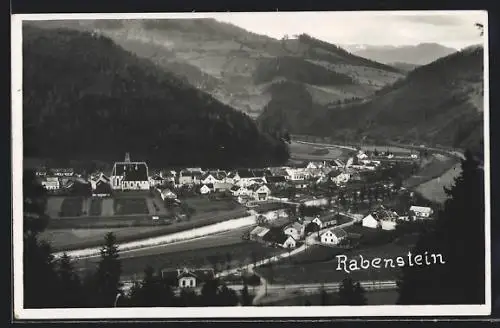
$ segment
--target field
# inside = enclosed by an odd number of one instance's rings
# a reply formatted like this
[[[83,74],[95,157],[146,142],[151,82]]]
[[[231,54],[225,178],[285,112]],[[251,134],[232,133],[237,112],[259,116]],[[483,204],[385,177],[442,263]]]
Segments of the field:
[[[119,242],[125,242],[139,239],[148,238],[175,233],[241,217],[248,215],[244,209],[237,209],[216,214],[212,213],[206,213],[194,214],[189,220],[178,222],[173,222],[169,219],[163,220],[162,219],[154,221],[150,218],[124,217],[79,218],[69,219],[54,219],[49,221],[48,232],[54,232],[60,229],[67,231],[76,229],[80,230],[102,228],[108,229],[130,227],[126,234],[124,234],[119,238]],[[69,250],[95,246],[100,245],[100,240],[91,239],[74,241],[57,234],[53,234],[51,239],[55,244],[59,245],[59,249]]]
[[[442,203],[446,200],[447,196],[444,191],[443,187],[450,187],[453,185],[455,177],[456,177],[461,173],[461,169],[460,164],[455,164],[452,168],[445,172],[444,174],[437,178],[426,182],[418,186],[415,191],[421,194],[425,198],[433,202]]]
[[[254,256],[257,261],[264,258],[283,252],[283,250],[278,248],[270,248],[256,242],[242,240],[241,236],[249,228],[245,228],[202,238],[196,240],[181,242],[143,250],[122,253],[120,257],[122,262],[123,272],[122,279],[127,280],[135,276],[140,277],[146,266],[149,265],[156,269],[176,269],[184,267],[196,268],[207,267],[212,267],[216,264],[218,270],[227,269],[230,262],[229,267],[239,266],[252,263]],[[76,266],[80,268],[94,269],[97,259],[92,259],[77,261]]]
[[[117,238],[118,241],[125,241],[131,237],[135,238],[139,238],[141,235],[146,236],[157,231],[160,228],[154,227],[131,227],[129,228],[108,228],[86,229],[68,229],[46,230],[40,235],[41,239],[50,242],[54,251],[74,249],[84,247],[88,245],[95,246],[102,244],[106,233],[113,232]]]
[[[189,206],[190,208],[194,209],[196,213],[203,213],[224,211],[233,210],[238,208],[242,208],[244,207],[233,200],[211,200],[207,197],[203,196],[197,196],[193,197],[182,199],[182,202]]]
[[[366,145],[361,146],[362,150],[367,151],[374,152],[372,151],[376,150],[380,152],[385,151],[383,152],[389,151],[395,154],[409,154],[413,151],[412,150],[405,148],[394,146],[386,146]]]
[[[82,215],[83,199],[84,198],[78,197],[69,197],[63,199],[60,209],[59,216],[64,217],[75,217],[80,216]]]
[[[340,158],[346,155],[343,149],[334,147],[320,146],[316,146],[305,144],[299,143],[292,141],[289,147],[292,159],[311,160],[327,160]]]
[[[143,198],[118,198],[114,200],[114,210],[115,214],[119,215],[140,214],[149,214],[149,211],[146,200]]]
[[[403,186],[407,188],[412,188],[427,182],[431,180],[436,179],[444,174],[452,168],[457,164],[457,160],[453,158],[442,156],[444,155],[435,154],[431,159],[427,161],[425,165],[414,175],[407,179],[403,182]]]

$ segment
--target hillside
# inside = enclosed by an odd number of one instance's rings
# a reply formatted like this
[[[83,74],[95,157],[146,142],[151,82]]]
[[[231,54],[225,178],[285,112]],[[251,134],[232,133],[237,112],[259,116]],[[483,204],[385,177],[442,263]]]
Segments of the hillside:
[[[413,70],[419,66],[419,65],[412,64],[408,63],[400,62],[395,62],[393,63],[389,63],[390,66],[400,69],[401,71],[405,71],[408,72]]]
[[[41,29],[26,24],[23,28],[23,63],[24,128],[25,156],[31,156],[72,159],[95,159],[113,161],[122,158],[125,152],[130,152],[134,158],[147,160],[154,165],[241,166],[257,166],[285,162],[288,157],[287,147],[277,135],[263,134],[248,116],[223,104],[145,59],[139,58],[124,50],[107,37],[74,30],[58,29]]]
[[[277,40],[269,37],[252,33],[236,26],[211,19],[163,19],[165,20],[66,21],[36,22],[38,26],[47,28],[64,27],[95,32],[109,37],[125,49],[142,58],[150,59],[160,66],[182,78],[200,90],[210,93],[216,99],[254,117],[259,115],[272,98],[273,94],[269,90],[269,85],[283,79],[301,83],[311,95],[314,103],[322,105],[371,96],[377,90],[403,77],[405,73],[395,68],[353,55],[341,48],[305,35],[292,39]]]
[[[472,47],[440,59],[428,65],[419,67],[409,73],[406,78],[378,91],[376,96],[367,101],[329,108],[314,108],[304,101],[295,107],[294,115],[287,117],[281,115],[282,111],[278,105],[269,106],[259,119],[261,126],[277,128],[281,124],[290,128],[290,132],[296,134],[308,134],[334,137],[338,140],[358,140],[363,136],[373,140],[396,140],[404,142],[423,142],[458,147],[477,147],[482,139],[483,119],[483,47]],[[308,119],[303,121],[300,119],[303,115]],[[298,99],[294,98],[295,102],[299,103]]]
[[[417,65],[426,65],[438,59],[451,54],[457,51],[456,49],[448,47],[435,43],[421,43],[421,44],[409,46],[375,46],[365,45],[356,47],[354,46],[349,47],[353,53],[359,56],[373,60],[378,62],[387,64],[400,62]]]

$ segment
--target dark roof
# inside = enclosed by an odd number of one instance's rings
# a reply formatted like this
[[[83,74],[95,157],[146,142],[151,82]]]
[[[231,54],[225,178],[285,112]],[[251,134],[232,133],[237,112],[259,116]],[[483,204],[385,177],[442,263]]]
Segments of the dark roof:
[[[269,176],[265,178],[268,183],[279,183],[286,182],[286,178],[283,176]]]
[[[133,162],[127,163],[124,162],[120,163],[115,163],[113,171],[114,176],[123,176],[125,181],[148,181],[148,171],[146,163],[142,162]]]
[[[207,184],[204,184],[204,186],[206,186],[211,189],[215,188],[213,187],[215,186],[211,183]]]
[[[250,178],[254,177],[254,175],[252,171],[248,170],[238,170],[237,173],[240,178]]]
[[[344,229],[340,228],[334,228],[331,230],[338,238],[342,238],[347,236],[347,232]]]
[[[291,237],[288,235],[282,234],[284,235],[281,235],[277,236],[275,241],[279,244],[281,244],[285,243],[285,241],[289,238]]]
[[[109,183],[104,182],[104,181],[101,180],[96,183],[96,187],[94,191],[92,192],[95,194],[110,194],[112,190],[112,189]]]
[[[231,190],[232,191],[236,191],[240,189],[240,187],[235,185],[236,186],[231,187],[230,191]]]

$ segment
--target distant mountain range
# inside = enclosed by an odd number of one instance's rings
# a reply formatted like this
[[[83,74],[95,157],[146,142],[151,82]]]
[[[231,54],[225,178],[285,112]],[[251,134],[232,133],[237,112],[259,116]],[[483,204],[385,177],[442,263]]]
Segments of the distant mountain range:
[[[265,128],[277,128],[281,126],[296,134],[306,134],[328,136],[341,140],[349,140],[358,141],[363,137],[373,141],[396,140],[403,142],[412,142],[419,141],[450,146],[476,149],[480,148],[483,132],[483,47],[474,46],[439,59],[433,63],[419,67],[410,72],[407,77],[377,92],[376,96],[351,104],[325,107],[312,104],[311,99],[300,85],[286,85],[282,86],[292,89],[295,97],[270,104],[258,119],[259,124]]]
[[[150,59],[166,70],[175,74],[200,90],[208,93],[221,102],[255,117],[259,115],[277,92],[288,92],[283,88],[271,88],[274,83],[286,81],[300,84],[305,87],[315,103],[323,105],[341,102],[347,102],[371,96],[374,92],[404,76],[406,73],[396,68],[354,55],[339,47],[303,34],[294,39],[280,40],[252,33],[236,26],[211,19],[167,19],[163,20],[54,21],[37,23],[39,27],[66,27],[105,35],[127,50],[142,58]]]
[[[365,45],[343,45],[344,48],[356,55],[363,57],[382,63],[390,65],[394,63],[402,63],[416,65],[426,65],[440,58],[451,54],[457,51],[456,49],[448,47],[435,43],[420,43],[422,44],[407,46],[397,46],[385,45],[381,46]]]
[[[259,166],[285,163],[289,156],[286,144],[279,132],[265,133],[260,131],[252,119],[193,87],[173,74],[165,71],[150,61],[127,52],[108,38],[99,34],[63,29],[41,29],[25,24],[23,28],[23,111],[25,157],[60,159],[117,161],[127,152],[138,160],[147,160],[150,164],[161,166],[243,167]]]

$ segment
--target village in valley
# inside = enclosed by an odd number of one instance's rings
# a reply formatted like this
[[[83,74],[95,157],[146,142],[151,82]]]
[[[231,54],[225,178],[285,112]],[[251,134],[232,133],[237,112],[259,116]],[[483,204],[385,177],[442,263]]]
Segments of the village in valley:
[[[260,290],[261,303],[272,304],[291,296],[283,292],[287,286],[304,286],[305,290],[335,282],[334,290],[345,276],[336,270],[335,255],[361,252],[379,256],[393,254],[405,255],[415,240],[411,235],[418,231],[418,223],[432,218],[434,211],[430,202],[402,185],[423,168],[424,157],[436,156],[425,151],[406,150],[396,154],[388,150],[352,148],[342,150],[338,159],[308,160],[293,160],[288,166],[226,170],[214,168],[150,168],[146,162],[132,157],[129,153],[109,169],[90,172],[72,167],[38,167],[35,171],[37,178],[49,195],[47,211],[51,219],[46,233],[57,251],[72,253],[100,245],[105,232],[115,232],[120,243],[134,242],[171,234],[179,234],[178,238],[157,246],[159,251],[138,248],[123,256],[123,281],[126,287],[141,277],[144,268],[152,258],[162,276],[178,289],[197,288],[209,277],[218,277],[237,290],[243,283],[261,287],[255,293],[254,303]],[[355,278],[365,283],[379,284],[372,289],[393,289],[398,271],[389,269],[356,273]],[[82,272],[94,265],[91,258],[80,260],[76,257],[76,264]],[[293,145],[318,150],[312,143],[293,141]],[[198,229],[203,237],[195,235]]]

